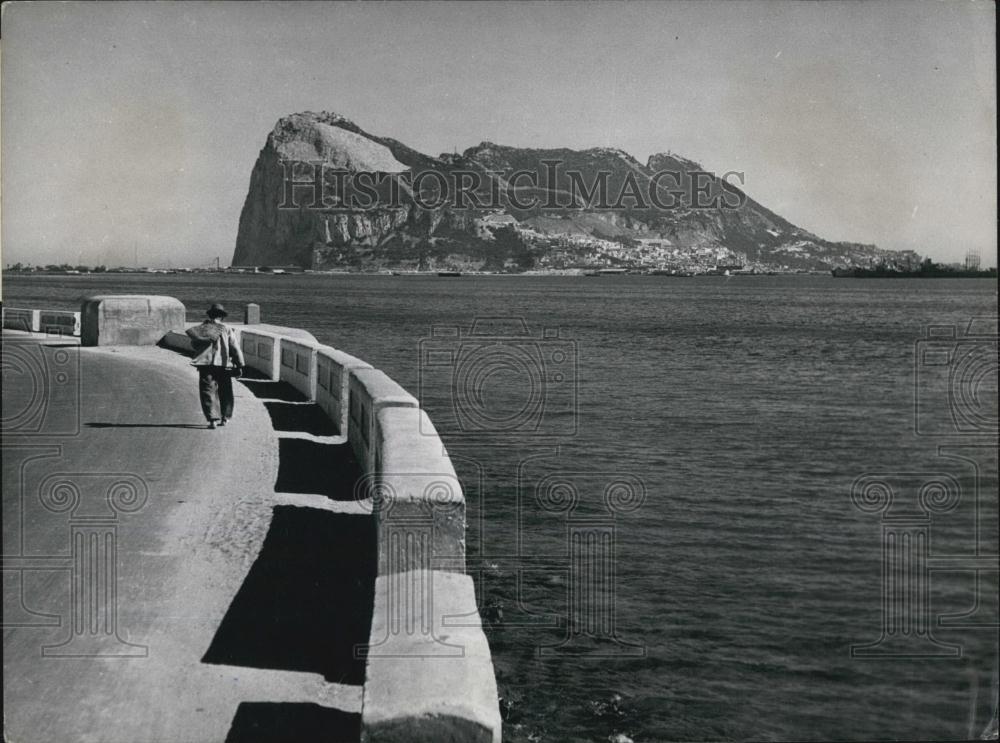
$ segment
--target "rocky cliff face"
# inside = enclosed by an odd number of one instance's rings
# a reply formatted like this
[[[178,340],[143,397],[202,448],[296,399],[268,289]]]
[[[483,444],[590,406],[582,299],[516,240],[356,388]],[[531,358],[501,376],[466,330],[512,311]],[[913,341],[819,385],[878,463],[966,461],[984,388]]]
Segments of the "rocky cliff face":
[[[458,155],[427,156],[393,139],[374,136],[337,114],[307,112],[282,118],[269,135],[253,169],[237,235],[233,265],[295,265],[303,267],[510,269],[530,265],[551,246],[543,237],[562,236],[632,244],[637,240],[657,239],[681,249],[726,248],[750,261],[810,267],[849,264],[848,253],[877,253],[874,247],[831,243],[793,225],[746,196],[739,188],[739,175],[725,183],[707,176],[699,164],[671,153],[655,154],[644,165],[624,151],[609,148],[541,150],[505,147],[487,141]],[[310,203],[314,189],[308,186],[289,191],[286,178],[311,183],[314,163],[342,172],[379,174],[375,204],[365,209]],[[427,170],[441,174],[453,188],[458,172],[478,174],[480,203],[419,205],[408,185],[416,175]],[[388,189],[395,178],[398,196],[390,199]]]
[[[312,266],[314,248],[377,241],[405,223],[406,215],[391,211],[354,214],[313,209],[310,205],[312,193],[300,188],[286,193],[286,167],[290,169],[294,181],[309,182],[311,166],[305,164],[321,162],[344,170],[398,173],[407,169],[385,145],[361,133],[351,122],[334,114],[317,114],[305,113],[282,118],[269,135],[251,174],[249,191],[241,214],[233,265],[283,265]],[[282,208],[287,203],[299,203],[299,208]]]

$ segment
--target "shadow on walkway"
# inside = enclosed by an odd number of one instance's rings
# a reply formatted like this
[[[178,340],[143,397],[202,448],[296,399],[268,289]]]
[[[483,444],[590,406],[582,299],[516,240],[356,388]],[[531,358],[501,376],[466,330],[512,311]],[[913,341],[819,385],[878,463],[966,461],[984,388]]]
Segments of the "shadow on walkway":
[[[354,645],[368,642],[373,607],[377,548],[375,523],[372,517],[338,514],[314,509],[280,506],[273,508],[273,519],[260,553],[228,609],[202,662],[209,663],[319,673],[331,682],[361,685],[364,681],[365,659],[355,658]],[[291,736],[281,740],[313,740],[317,738]]]
[[[329,743],[354,743],[360,739],[360,715],[307,703],[242,702],[238,707],[225,743],[264,743],[325,741]]]
[[[363,474],[348,444],[324,444],[302,439],[283,438],[279,440],[279,466],[275,491],[280,492],[324,495],[335,501],[355,500],[355,486]]]
[[[238,381],[249,389],[258,399],[277,400],[289,402],[306,402],[307,398],[300,392],[286,382],[270,380],[241,377]]]
[[[285,402],[270,400],[263,402],[271,418],[273,428],[277,431],[298,431],[320,436],[333,436],[338,434],[337,426],[329,419],[318,405]]]

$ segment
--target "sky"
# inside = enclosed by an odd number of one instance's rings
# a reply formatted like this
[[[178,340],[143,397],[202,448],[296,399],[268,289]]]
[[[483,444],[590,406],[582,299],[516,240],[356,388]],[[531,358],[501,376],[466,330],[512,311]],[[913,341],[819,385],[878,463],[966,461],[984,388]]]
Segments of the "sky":
[[[644,162],[650,154],[671,150],[716,172],[743,171],[748,194],[788,220],[827,239],[875,243],[884,248],[916,250],[941,262],[961,261],[968,249],[980,251],[984,265],[997,265],[995,5],[991,2],[900,0],[709,2],[285,3],[187,2],[5,3],[1,39],[2,262],[195,266],[229,262],[253,164],[276,120],[292,112],[328,110],[342,114],[373,134],[391,136],[430,155],[463,150],[485,140],[522,147],[620,147]]]

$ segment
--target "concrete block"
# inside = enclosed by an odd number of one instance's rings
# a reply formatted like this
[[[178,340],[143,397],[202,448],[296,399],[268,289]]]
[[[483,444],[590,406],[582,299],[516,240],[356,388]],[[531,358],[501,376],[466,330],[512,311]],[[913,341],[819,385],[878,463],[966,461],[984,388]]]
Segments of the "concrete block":
[[[373,513],[379,528],[379,575],[421,569],[437,569],[465,573],[466,504],[462,488],[449,457],[425,412],[416,408],[386,407],[377,413],[376,463]]]
[[[397,383],[379,369],[351,369],[349,379],[348,441],[351,446],[357,460],[366,474],[374,472],[375,466],[375,434],[376,416],[379,410],[386,407],[419,407],[418,401]]]
[[[244,324],[260,324],[260,308],[259,304],[253,303],[249,303],[245,305],[244,316]]]
[[[149,295],[105,295],[84,298],[81,308],[81,345],[90,346],[119,345],[156,345],[167,332],[184,332],[186,312],[183,303],[172,297]]]
[[[338,434],[346,434],[349,391],[348,382],[350,370],[354,369],[371,368],[370,364],[350,355],[327,346],[320,346],[317,356],[316,402],[337,427]]]
[[[481,626],[472,579],[467,576],[437,571],[416,571],[377,578],[374,610],[367,661],[362,714],[362,741],[369,743],[501,743],[501,721],[495,677],[488,643]]]

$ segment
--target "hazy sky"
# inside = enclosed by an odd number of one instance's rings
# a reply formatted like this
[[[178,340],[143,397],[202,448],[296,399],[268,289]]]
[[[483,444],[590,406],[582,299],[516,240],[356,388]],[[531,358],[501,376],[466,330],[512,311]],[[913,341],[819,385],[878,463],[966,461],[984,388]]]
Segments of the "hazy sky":
[[[717,171],[744,170],[747,193],[781,215],[827,239],[874,242],[885,248],[912,248],[940,260],[960,260],[968,248],[981,249],[984,264],[996,265],[996,147],[995,7],[992,2],[875,2],[451,3],[18,3],[4,5],[2,23],[2,261],[131,264],[134,250],[145,265],[201,265],[232,258],[238,221],[255,158],[278,117],[302,110],[336,110],[374,134],[389,135],[429,154],[464,149],[485,140],[517,146],[620,147],[643,161],[652,153],[671,150]]]

